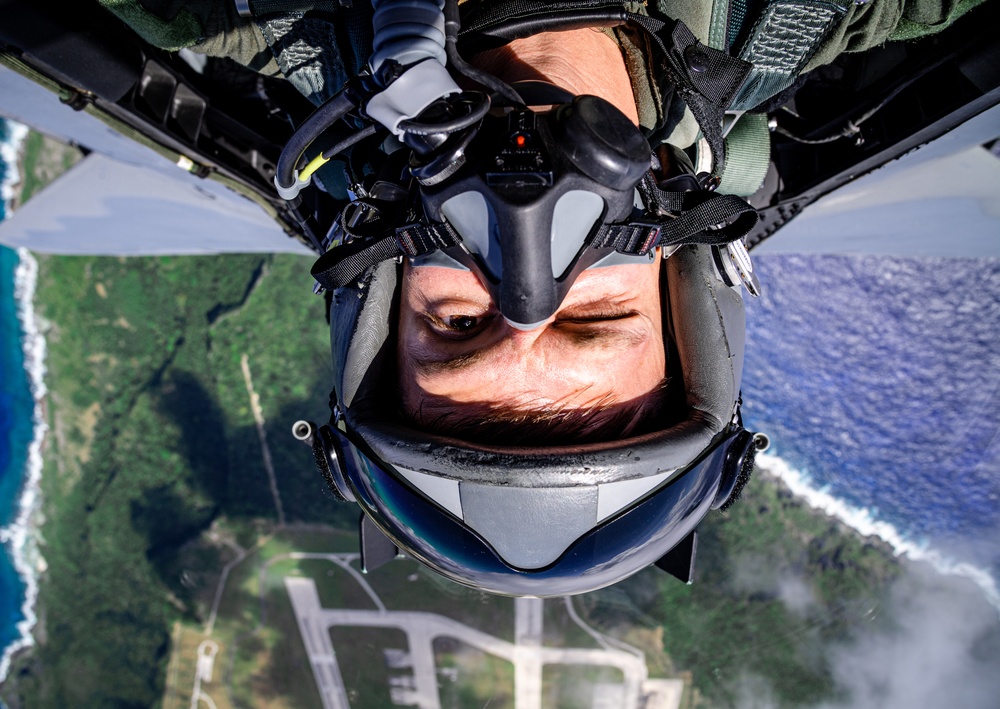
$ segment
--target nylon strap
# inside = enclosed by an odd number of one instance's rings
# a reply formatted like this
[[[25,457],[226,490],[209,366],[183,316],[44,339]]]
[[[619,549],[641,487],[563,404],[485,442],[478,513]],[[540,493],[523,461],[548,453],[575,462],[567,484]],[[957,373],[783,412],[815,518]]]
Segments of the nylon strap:
[[[722,245],[738,240],[752,229],[757,220],[757,212],[748,203],[736,196],[712,194],[709,198],[683,212],[677,217],[655,225],[646,223],[606,224],[600,228],[592,244],[592,248],[614,248],[618,253],[646,255],[657,247],[689,244]],[[663,193],[671,201],[698,199],[698,193]]]
[[[685,24],[674,19],[667,22],[641,15],[628,15],[629,21],[645,29],[654,39],[663,53],[666,64],[664,68],[677,93],[689,107],[710,147],[713,160],[712,175],[720,179],[725,167],[725,154],[722,130],[723,115],[753,67],[748,62],[730,56],[724,52],[701,44]]]
[[[763,182],[770,164],[770,132],[768,126],[768,115],[761,113],[743,113],[725,138],[726,168],[716,192],[722,194],[729,194],[747,196],[754,194]]]
[[[631,254],[648,254],[658,243],[662,227],[658,224],[633,223],[627,224],[603,224],[594,239],[591,248],[613,248],[620,253]]]
[[[324,289],[331,291],[348,285],[360,279],[366,271],[382,261],[403,256],[413,257],[458,245],[462,240],[447,223],[437,223],[429,225],[413,224],[400,227],[392,233],[374,238],[359,236],[328,251],[315,262],[310,273]]]
[[[419,256],[435,250],[446,249],[461,243],[461,238],[447,222],[426,224],[415,223],[399,227],[395,232],[395,239],[404,253],[411,257]]]
[[[764,9],[739,52],[739,58],[753,65],[753,70],[729,107],[733,110],[750,110],[789,87],[824,41],[846,14],[846,9],[837,3],[820,0],[771,0]]]
[[[714,0],[712,7],[712,13],[710,18],[709,31],[707,41],[709,46],[723,51],[728,50],[729,45],[728,38],[729,15],[730,9],[730,0]]]

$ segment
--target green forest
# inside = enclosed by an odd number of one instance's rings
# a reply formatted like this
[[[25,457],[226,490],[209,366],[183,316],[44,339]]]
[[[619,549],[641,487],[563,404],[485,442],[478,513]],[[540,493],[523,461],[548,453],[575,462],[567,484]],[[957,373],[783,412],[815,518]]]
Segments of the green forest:
[[[329,417],[329,344],[322,298],[312,295],[306,257],[242,256],[140,259],[59,257],[41,258],[37,307],[48,328],[49,433],[43,475],[44,519],[42,553],[49,567],[41,582],[39,644],[31,659],[12,671],[24,706],[152,706],[161,696],[171,620],[190,612],[187,589],[171,571],[175,552],[219,519],[277,521],[240,360],[245,354],[267,421],[268,440],[286,519],[353,527],[355,518],[335,503],[313,465],[309,451],[289,435],[295,419]],[[248,523],[246,535],[255,535],[258,527]],[[7,690],[8,703],[20,704]]]

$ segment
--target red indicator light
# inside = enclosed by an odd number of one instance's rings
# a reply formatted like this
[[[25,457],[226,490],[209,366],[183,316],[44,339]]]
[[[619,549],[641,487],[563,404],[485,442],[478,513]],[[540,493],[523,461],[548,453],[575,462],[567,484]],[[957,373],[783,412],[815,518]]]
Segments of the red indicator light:
[[[514,142],[517,148],[524,148],[528,141],[527,137],[523,134],[516,134],[514,137]]]

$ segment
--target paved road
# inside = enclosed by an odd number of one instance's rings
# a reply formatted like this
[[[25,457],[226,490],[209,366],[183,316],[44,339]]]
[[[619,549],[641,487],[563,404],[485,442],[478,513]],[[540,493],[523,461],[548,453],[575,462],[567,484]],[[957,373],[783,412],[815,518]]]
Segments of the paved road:
[[[202,690],[202,682],[211,682],[213,674],[215,657],[219,650],[218,644],[212,640],[204,640],[198,645],[195,678],[191,702],[191,709],[196,709],[201,701],[205,702],[211,709],[215,709],[216,705],[209,695]]]

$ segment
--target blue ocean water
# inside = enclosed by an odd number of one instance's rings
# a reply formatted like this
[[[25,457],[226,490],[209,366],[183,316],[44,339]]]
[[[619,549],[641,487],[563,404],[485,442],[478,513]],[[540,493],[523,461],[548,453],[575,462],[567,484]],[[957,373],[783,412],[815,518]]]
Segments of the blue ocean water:
[[[0,527],[7,527],[16,516],[18,500],[30,443],[34,434],[32,421],[34,402],[25,370],[20,328],[14,298],[14,270],[18,261],[16,252],[0,246]],[[8,546],[4,545],[0,558],[0,648],[5,648],[21,636],[16,625],[24,619],[22,608],[26,586],[15,569]],[[10,137],[9,126],[0,118],[0,144],[9,142]],[[9,168],[0,157],[0,185],[7,184]],[[6,204],[0,199],[0,221],[6,216]]]
[[[754,260],[766,293],[748,304],[748,339],[744,385],[745,416],[749,425],[771,434],[774,452],[790,465],[808,474],[812,484],[894,526],[913,541],[924,541],[958,559],[992,569],[994,578],[1000,577],[1000,281],[1000,259],[889,258],[865,256],[767,255]]]
[[[14,519],[30,443],[33,437],[32,418],[34,403],[24,369],[19,329],[13,298],[13,272],[17,262],[16,252],[0,246],[0,527],[6,527]],[[24,599],[25,585],[15,568],[6,544],[0,558],[0,648],[4,648],[21,636],[16,625],[24,619],[21,607]]]

